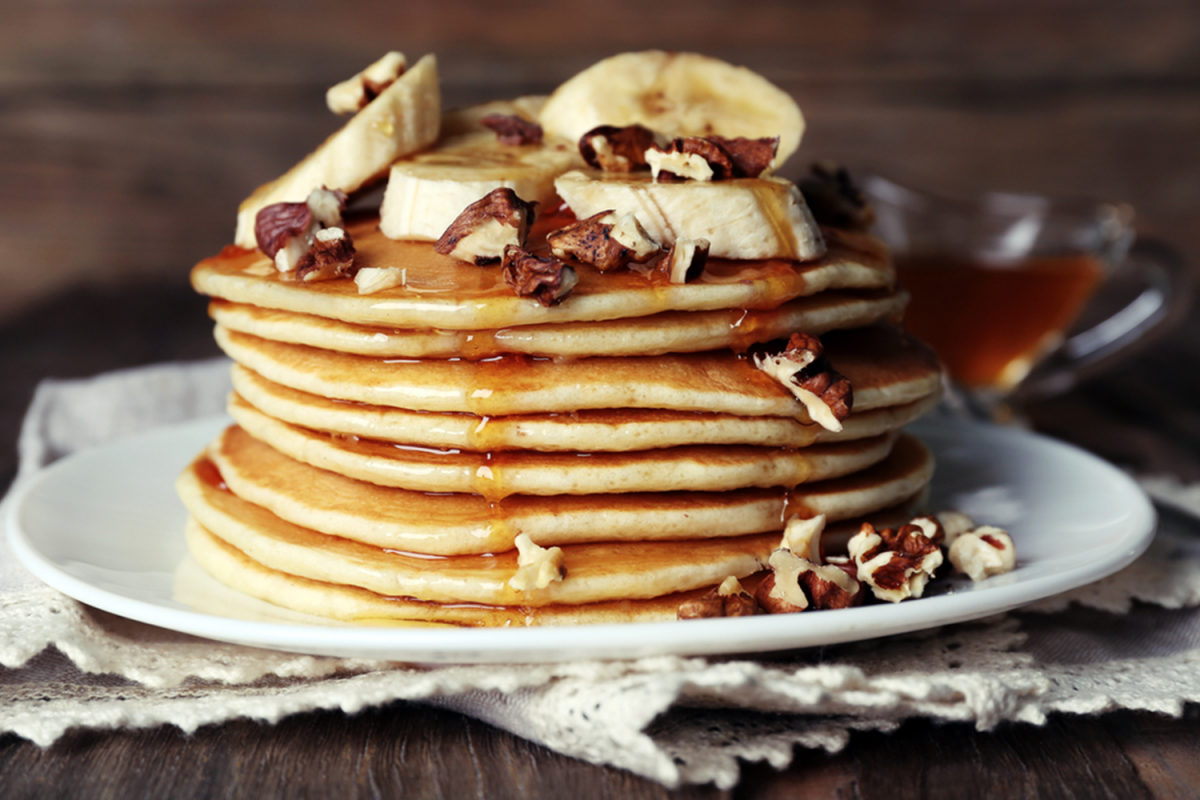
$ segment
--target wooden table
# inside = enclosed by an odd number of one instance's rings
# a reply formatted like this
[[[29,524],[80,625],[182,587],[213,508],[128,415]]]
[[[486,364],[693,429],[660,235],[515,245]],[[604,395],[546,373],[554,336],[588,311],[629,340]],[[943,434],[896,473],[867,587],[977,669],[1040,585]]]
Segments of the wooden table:
[[[1200,263],[1200,11],[1183,0],[1146,4],[836,3],[664,3],[648,11],[633,3],[586,4],[565,0],[538,10],[447,0],[427,9],[399,3],[338,5],[337,10],[277,2],[180,4],[158,7],[110,0],[65,12],[25,1],[8,10],[0,35],[0,244],[7,256],[0,265],[0,486],[14,475],[16,431],[36,380],[215,354],[202,301],[186,289],[186,268],[230,238],[235,205],[253,186],[282,172],[337,124],[321,110],[322,88],[389,48],[438,53],[450,104],[547,90],[570,73],[613,51],[654,46],[699,50],[750,65],[794,93],[810,123],[798,169],[811,158],[832,157],[938,188],[997,188],[1085,194],[1128,201],[1139,209],[1141,228],[1171,242],[1193,263]],[[1052,718],[1046,726],[1008,725],[984,734],[966,726],[909,722],[897,734],[860,734],[837,756],[800,750],[786,773],[751,764],[734,793],[698,786],[673,793],[620,771],[579,763],[460,715],[406,703],[347,717],[340,713],[301,714],[274,726],[238,721],[184,736],[174,729],[70,735],[46,752],[13,736],[0,738],[0,795],[16,797],[564,796],[915,797],[1193,797],[1200,785],[1200,711],[1191,706],[1180,720],[1142,713]],[[1168,339],[1066,395],[1028,408],[1034,425],[1128,467],[1200,481],[1200,314],[1193,313]]]

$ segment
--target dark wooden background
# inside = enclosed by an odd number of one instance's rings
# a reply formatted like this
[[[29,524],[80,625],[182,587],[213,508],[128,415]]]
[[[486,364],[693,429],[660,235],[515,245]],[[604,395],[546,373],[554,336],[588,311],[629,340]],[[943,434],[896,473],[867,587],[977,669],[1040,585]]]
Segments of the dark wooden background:
[[[802,3],[701,0],[659,2],[312,2],[9,0],[0,12],[0,487],[14,475],[16,428],[37,380],[215,353],[201,301],[185,286],[188,267],[230,240],[236,204],[258,184],[278,175],[339,124],[323,107],[323,90],[389,49],[438,54],[447,105],[549,90],[578,70],[612,52],[653,47],[697,50],[752,67],[794,94],[807,116],[808,131],[791,173],[817,158],[834,158],[931,188],[960,192],[987,188],[1087,195],[1132,203],[1142,231],[1170,242],[1194,265],[1200,258],[1200,6],[1187,0],[952,0]],[[189,738],[170,728],[116,734],[78,733],[46,752],[13,737],[0,737],[0,794],[6,797],[95,796],[663,796],[669,792],[626,774],[575,762],[458,715],[399,704],[350,718],[334,713],[301,715],[274,727],[242,722],[208,728]],[[991,733],[915,721],[894,735],[857,735],[843,755],[799,753],[794,768],[781,775],[757,765],[733,794],[700,787],[679,796],[978,797],[1192,797],[1200,784],[1200,716],[1193,707],[1181,721],[1130,712],[1094,718],[1056,717],[1046,728],[1012,725]],[[1200,479],[1200,316],[1193,314],[1155,347],[1059,398],[1029,407],[1034,424],[1129,467]]]

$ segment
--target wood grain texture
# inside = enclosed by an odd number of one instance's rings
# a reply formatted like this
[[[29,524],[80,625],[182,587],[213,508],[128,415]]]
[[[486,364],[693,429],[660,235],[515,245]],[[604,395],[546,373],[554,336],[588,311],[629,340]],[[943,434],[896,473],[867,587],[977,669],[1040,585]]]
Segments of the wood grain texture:
[[[273,726],[246,720],[206,727],[189,736],[167,726],[137,732],[81,732],[68,735],[46,751],[12,736],[0,737],[0,789],[6,799],[85,797],[95,800],[141,800],[221,797],[230,800],[273,800],[287,798],[539,798],[719,798],[729,796],[710,787],[692,787],[676,793],[620,770],[584,764],[458,714],[399,702],[350,717],[340,712],[321,712],[292,716]]]
[[[19,0],[9,5],[0,35],[0,197],[0,316],[79,280],[118,283],[165,275],[179,280],[189,266],[230,239],[235,205],[257,185],[279,175],[339,124],[323,107],[323,90],[389,48],[438,53],[448,106],[548,90],[587,64],[620,50],[654,47],[701,50],[760,71],[797,97],[810,122],[806,141],[790,170],[824,156],[898,176],[919,185],[969,192],[983,187],[1091,195],[1130,202],[1141,210],[1142,222],[1200,260],[1200,238],[1191,222],[1200,200],[1200,170],[1194,145],[1200,135],[1200,6],[1181,0],[1140,3],[847,2],[843,3],[727,2],[605,3],[602,22],[581,33],[580,19],[595,19],[597,10],[577,1],[548,4],[454,0],[432,4],[344,2],[335,13],[312,2],[147,4],[125,0],[47,5]]]
[[[323,90],[388,49],[438,53],[448,105],[548,90],[580,68],[619,50],[655,47],[697,50],[752,67],[794,94],[810,124],[790,174],[825,156],[949,192],[992,188],[1089,195],[1133,203],[1143,231],[1158,234],[1200,264],[1200,7],[1188,0],[992,2],[988,0],[789,2],[782,0],[672,0],[657,4],[442,0],[438,3],[351,2],[196,0],[151,4],[133,0],[12,0],[0,28],[0,375],[0,486],[13,477],[18,424],[37,380],[216,354],[201,301],[185,286],[188,267],[230,239],[236,205],[253,187],[280,174],[339,124],[323,107]],[[800,751],[788,771],[752,764],[733,793],[698,786],[674,793],[621,771],[581,763],[457,714],[401,703],[350,717],[332,712],[296,715],[273,727],[242,720],[184,735],[171,727],[133,732],[77,732],[45,752],[17,737],[0,737],[0,797],[91,797],[798,797],[1195,797],[1200,779],[1200,711],[1190,706],[1182,719],[1127,712],[1098,717],[1055,716],[1046,726],[1010,725],[991,732],[913,720],[891,734],[856,734],[842,754]],[[1034,425],[1130,468],[1200,480],[1200,387],[1194,366],[1200,358],[1200,315],[1194,313],[1177,332],[1123,367],[1028,409]]]

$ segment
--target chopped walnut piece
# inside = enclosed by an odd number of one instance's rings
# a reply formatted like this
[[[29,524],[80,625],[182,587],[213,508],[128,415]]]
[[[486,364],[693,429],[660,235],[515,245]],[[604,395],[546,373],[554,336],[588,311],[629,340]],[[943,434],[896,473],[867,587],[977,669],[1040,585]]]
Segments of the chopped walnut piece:
[[[658,245],[652,240],[632,214],[626,214],[618,219],[612,211],[604,211],[547,234],[547,240],[553,254],[560,259],[571,258],[591,265],[603,272],[623,267],[632,262],[643,262],[659,251]]]
[[[981,581],[989,577],[1010,572],[1015,568],[1015,548],[1010,535],[1002,529],[986,525],[958,535],[950,546],[948,552],[949,560],[956,570],[967,575],[975,582]]]
[[[909,525],[917,526],[927,538],[935,544],[942,545],[945,539],[945,532],[938,518],[933,515],[921,515],[911,519]]]
[[[267,256],[275,261],[278,272],[293,272],[301,259],[312,247],[315,235],[322,227],[329,228],[338,227],[342,224],[341,215],[347,199],[346,193],[321,187],[312,191],[305,202],[288,202],[271,204],[259,210],[255,220],[255,235],[258,246]]]
[[[757,614],[760,610],[755,598],[746,591],[736,577],[730,575],[720,585],[701,596],[684,602],[677,608],[677,619],[688,619],[751,616]]]
[[[657,179],[662,178],[661,172],[670,172],[674,174],[666,178],[691,178],[702,180],[724,180],[733,176],[734,168],[732,160],[722,147],[711,139],[698,137],[681,137],[673,140],[664,148],[655,148],[647,153],[647,159],[650,163],[653,175]],[[680,164],[692,173],[680,172],[671,168],[671,164]],[[702,160],[708,169],[701,168],[697,159]],[[676,154],[683,154],[683,159],[671,158]],[[659,168],[655,169],[657,160]]]
[[[529,592],[534,589],[544,589],[552,583],[562,581],[567,575],[562,548],[558,547],[545,548],[538,545],[527,534],[522,533],[515,538],[514,542],[518,551],[518,568],[509,582],[510,586],[519,591]]]
[[[862,599],[859,582],[845,570],[838,566],[817,564],[786,549],[778,549],[771,554],[768,562],[773,572],[759,585],[758,602],[770,613],[792,613],[808,609],[821,610],[844,608],[859,604]]]
[[[960,511],[948,510],[936,513],[936,518],[941,526],[944,534],[944,538],[941,543],[945,547],[950,547],[958,536],[973,529],[977,526],[970,516]]]
[[[500,261],[508,245],[524,246],[536,213],[536,203],[523,201],[511,188],[502,187],[493,190],[479,200],[468,206],[450,225],[434,245],[435,252],[478,265],[492,264]]]
[[[600,212],[547,234],[546,239],[552,253],[558,258],[571,258],[593,266],[602,272],[618,269],[634,260],[646,260],[658,248],[634,218],[634,235],[630,236],[630,226],[624,215],[621,219],[623,237],[638,248],[631,247],[612,233],[617,229],[618,217],[611,211]],[[656,248],[643,255],[646,250],[642,242],[636,240],[637,231]]]
[[[861,190],[853,181],[847,169],[839,164],[827,161],[814,163],[808,176],[800,180],[798,185],[813,216],[819,225],[865,231],[874,221],[874,211]]]
[[[484,116],[478,121],[484,126],[496,132],[499,142],[504,145],[511,146],[518,146],[528,144],[540,144],[543,139],[543,130],[540,124],[516,115],[493,113]]]
[[[505,248],[502,267],[504,279],[519,297],[532,297],[545,306],[549,307],[563,302],[579,280],[575,270],[553,257],[538,256],[518,246],[510,245]]]
[[[823,346],[818,337],[804,333],[793,333],[782,353],[755,353],[753,359],[755,366],[778,380],[806,407],[812,420],[828,430],[839,432],[842,428],[842,421],[849,415],[853,405],[853,393],[849,380],[833,370],[824,354]]]
[[[392,267],[367,267],[357,271],[354,278],[359,294],[370,294],[406,284],[406,268]]]
[[[756,601],[763,610],[769,614],[799,613],[807,609],[809,601],[807,597],[799,587],[798,580],[795,585],[795,599],[800,600],[801,605],[790,601],[785,594],[783,581],[779,580],[773,571],[765,577],[759,584],[755,596]]]
[[[677,619],[681,620],[724,617],[724,599],[718,596],[714,590],[700,597],[688,600],[680,604],[677,610]]]
[[[637,124],[623,127],[604,125],[594,128],[583,135],[579,143],[580,154],[589,166],[606,171],[627,173],[649,169],[645,152],[659,143],[654,132]]]
[[[778,149],[779,137],[768,137],[753,139],[743,137],[729,138],[714,135],[706,138],[720,146],[732,163],[732,177],[759,177],[771,167]]]
[[[759,613],[759,607],[754,597],[745,589],[737,578],[729,575],[717,588],[717,593],[723,600],[723,609],[725,617],[751,616]]]
[[[822,514],[811,518],[804,518],[797,516],[792,516],[785,525],[781,547],[789,550],[798,556],[816,564],[823,564],[823,557],[820,538],[826,523],[826,516]]]
[[[646,159],[650,166],[655,180],[723,180],[733,178],[759,177],[772,166],[779,142],[778,137],[755,139],[714,137],[682,137],[674,139],[665,146],[654,146],[646,152]]]
[[[302,251],[288,260],[293,264],[306,251],[317,226],[311,210],[306,202],[286,202],[271,204],[261,209],[256,216],[255,229],[256,239],[260,250],[271,259],[275,259],[277,253],[289,246],[293,241],[298,243],[292,246],[298,248]]]
[[[710,241],[704,238],[696,239],[678,238],[658,267],[668,275],[671,284],[683,284],[698,279],[704,271],[710,249]]]
[[[602,272],[628,265],[632,262],[643,263],[660,251],[659,245],[651,239],[634,215],[627,213],[618,218],[610,211],[604,211],[548,234],[547,239],[553,254],[559,258],[572,258],[592,265]]]
[[[342,228],[332,227],[317,231],[311,248],[298,261],[295,272],[297,278],[310,282],[345,277],[351,274],[355,255],[355,249],[350,236]]]
[[[660,252],[662,246],[651,237],[634,214],[630,212],[619,216],[614,223],[610,234],[611,238],[630,250],[632,255],[630,260],[634,263],[644,263]]]
[[[909,524],[896,529],[876,530],[870,523],[864,523],[857,534],[848,541],[847,549],[857,568],[857,578],[870,586],[876,598],[890,602],[899,602],[909,597],[921,597],[928,581],[943,561],[941,550],[925,533],[921,526]]]
[[[688,180],[709,181],[714,180],[715,174],[713,167],[704,156],[696,152],[688,152],[678,149],[663,149],[656,147],[646,151],[646,160],[651,169],[654,181]]]
[[[337,114],[352,114],[362,109],[400,77],[405,71],[407,66],[405,57],[401,53],[393,51],[388,53],[355,76],[332,87],[326,92],[326,102],[330,110]]]

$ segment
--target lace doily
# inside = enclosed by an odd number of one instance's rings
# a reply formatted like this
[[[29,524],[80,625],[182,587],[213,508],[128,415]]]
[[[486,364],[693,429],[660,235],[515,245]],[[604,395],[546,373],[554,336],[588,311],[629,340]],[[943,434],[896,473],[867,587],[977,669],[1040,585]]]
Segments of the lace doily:
[[[70,728],[140,727],[169,723],[186,730],[241,716],[270,722],[300,711],[339,708],[349,712],[395,700],[427,702],[469,714],[570,756],[625,768],[670,786],[711,781],[725,789],[737,783],[739,759],[787,766],[796,746],[837,751],[855,730],[889,730],[913,715],[972,723],[984,730],[1004,721],[1042,722],[1050,712],[1095,713],[1124,707],[1179,715],[1185,702],[1200,700],[1200,612],[1200,528],[1187,515],[1165,515],[1159,537],[1139,562],[1105,580],[1010,615],[889,639],[752,658],[657,658],[512,667],[482,666],[424,667],[375,661],[294,655],[203,640],[137,623],[83,606],[40,584],[16,563],[6,545],[0,548],[0,728],[46,746]],[[223,362],[153,368],[40,387],[22,435],[22,475],[81,444],[98,442],[144,427],[219,410],[227,387]],[[1185,507],[1189,490],[1160,481],[1150,487]],[[129,392],[154,398],[133,414],[127,413]]]

